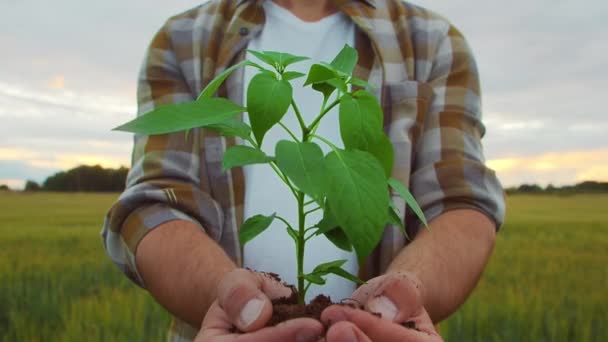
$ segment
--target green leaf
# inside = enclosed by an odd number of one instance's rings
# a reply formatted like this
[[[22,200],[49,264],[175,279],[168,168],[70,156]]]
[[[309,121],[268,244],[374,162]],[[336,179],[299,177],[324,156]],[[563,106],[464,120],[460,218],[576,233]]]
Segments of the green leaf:
[[[323,152],[317,144],[312,142],[295,142],[284,140],[280,140],[275,147],[275,157],[278,168],[287,175],[299,189],[314,199],[318,201],[322,195],[323,179],[325,173]]]
[[[350,252],[352,251],[353,247],[351,243],[345,233],[339,226],[335,228],[330,230],[324,233],[325,237],[337,247],[342,250]]]
[[[326,83],[335,88],[339,90],[343,93],[348,93],[348,88],[346,83],[343,79],[337,78],[326,81]]]
[[[316,83],[312,84],[312,88],[317,91],[322,93],[325,99],[329,98],[329,97],[335,90],[337,88],[325,82],[319,82],[321,83]]]
[[[325,158],[327,171],[326,180],[326,194],[329,205],[338,222],[353,245],[360,260],[370,254],[381,238],[388,213],[388,190],[383,169],[376,158],[366,152],[355,150],[337,150],[329,153]]]
[[[358,284],[364,284],[365,282],[356,276],[339,267],[332,267],[328,269],[328,273],[330,273],[334,274]]]
[[[246,139],[250,136],[251,131],[251,127],[245,123],[239,120],[233,118],[220,123],[214,124],[207,126],[207,128],[212,130],[223,136],[228,137],[238,137]]]
[[[353,77],[349,80],[349,83],[364,89],[368,89],[369,90],[374,89],[374,86],[373,86],[369,83],[359,78]]]
[[[392,144],[388,137],[383,133],[373,137],[368,146],[367,151],[376,157],[383,167],[384,168],[386,177],[390,177],[394,163],[394,149]]]
[[[306,80],[304,86],[311,84],[323,82],[333,79],[337,77],[336,73],[330,68],[328,66],[320,64],[313,64],[310,69]]]
[[[287,71],[282,74],[282,79],[289,81],[295,79],[305,76],[305,74],[303,73],[292,71]]]
[[[260,150],[247,146],[239,145],[235,145],[226,150],[223,157],[222,166],[223,170],[227,170],[233,167],[247,165],[252,164],[267,163],[273,159]]]
[[[293,54],[279,52],[269,51],[262,51],[246,50],[265,63],[272,66],[276,69],[283,69],[289,65],[301,61],[309,59],[308,57],[292,55]]]
[[[403,222],[396,211],[396,210],[392,202],[389,205],[389,212],[388,219],[387,223],[397,226],[407,239],[410,240],[409,235],[408,235]]]
[[[393,178],[388,179],[388,184],[404,199],[407,204],[414,212],[420,221],[428,228],[428,224],[423,212],[414,197],[406,187],[399,181]]]
[[[246,109],[224,98],[205,98],[204,100],[161,106],[126,123],[113,129],[116,130],[150,135],[164,134],[217,124],[233,118],[238,114],[246,110]]]
[[[304,275],[304,278],[310,282],[319,285],[323,285],[327,282],[321,276],[317,274],[311,273],[312,274],[308,274]]]
[[[298,245],[298,234],[296,230],[288,226],[286,228],[288,234],[293,240],[296,245],[296,248]]]
[[[320,264],[318,265],[314,268],[312,273],[322,274],[326,274],[327,272],[326,271],[333,267],[338,267],[338,268],[345,264],[348,261],[344,259],[340,259],[342,260],[337,260]]]
[[[317,225],[318,229],[315,231],[315,235],[324,234],[327,239],[334,244],[338,248],[348,252],[352,251],[352,245],[348,238],[344,232],[340,227],[335,217],[331,212],[328,205],[326,205],[324,211],[324,216]]]
[[[203,90],[200,94],[197,100],[204,98],[209,98],[213,96],[217,90],[228,76],[239,67],[246,65],[249,63],[246,59],[226,69],[212,80]]]
[[[242,246],[253,239],[267,229],[275,218],[275,213],[270,216],[258,215],[251,217],[244,222],[241,226],[239,232],[239,240]]]
[[[248,87],[247,96],[247,106],[249,114],[249,118],[254,135],[258,144],[262,146],[263,137],[270,128],[281,120],[289,107],[292,99],[292,88],[289,82],[285,80],[278,80],[274,77],[266,73],[262,73],[253,77]]]
[[[379,160],[385,170],[385,174],[388,178],[391,173],[394,161],[393,146],[382,130],[382,122],[383,120],[382,111],[375,97],[367,92],[356,92],[357,98],[346,94],[340,100],[339,112],[340,132],[345,147],[369,152]]]
[[[358,57],[357,50],[347,45],[345,45],[335,58],[334,58],[330,64],[340,71],[348,75],[351,75],[357,63]]]

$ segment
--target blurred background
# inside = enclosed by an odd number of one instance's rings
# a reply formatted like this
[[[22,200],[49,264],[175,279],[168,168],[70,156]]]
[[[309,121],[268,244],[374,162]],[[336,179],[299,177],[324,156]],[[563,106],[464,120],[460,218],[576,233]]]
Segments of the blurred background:
[[[135,81],[148,41],[168,17],[202,3],[194,0],[73,1],[0,0],[0,321],[0,341],[163,340],[169,317],[142,291],[123,278],[106,257],[98,235],[105,213],[118,194],[130,162],[131,135],[109,131],[135,115]],[[608,331],[602,326],[608,319],[608,121],[605,115],[605,100],[608,88],[608,2],[601,0],[511,0],[419,0],[414,2],[444,15],[465,34],[475,54],[482,78],[484,120],[487,130],[484,145],[487,160],[508,190],[508,217],[498,239],[496,251],[478,289],[460,311],[439,327],[447,340],[522,341],[607,341]],[[92,185],[81,179],[95,179]]]

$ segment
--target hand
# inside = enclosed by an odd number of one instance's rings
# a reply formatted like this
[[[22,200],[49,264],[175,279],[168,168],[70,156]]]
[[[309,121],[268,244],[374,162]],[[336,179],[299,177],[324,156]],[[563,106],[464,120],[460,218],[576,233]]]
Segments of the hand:
[[[303,342],[316,341],[324,334],[324,326],[314,319],[304,318],[290,320],[272,327],[264,327],[272,314],[272,304],[270,300],[291,295],[292,290],[269,276],[264,274],[243,269],[237,269],[225,275],[218,287],[218,297],[208,311],[203,321],[201,330],[194,341],[199,342],[227,342],[236,341],[245,342],[266,341],[270,342],[293,341]]]
[[[421,283],[414,274],[403,272],[385,274],[371,280],[356,290],[353,295],[353,303],[359,303],[366,311],[346,306],[335,305],[328,308],[322,313],[321,320],[330,326],[326,335],[326,342],[357,342],[380,341],[384,342],[411,341],[442,341],[423,305],[423,288]],[[415,329],[408,328],[407,325],[413,325]]]

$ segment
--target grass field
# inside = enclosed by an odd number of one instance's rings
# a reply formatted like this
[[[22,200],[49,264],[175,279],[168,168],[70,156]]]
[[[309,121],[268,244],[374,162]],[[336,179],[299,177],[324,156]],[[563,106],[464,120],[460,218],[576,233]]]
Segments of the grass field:
[[[145,293],[128,282],[107,259],[101,245],[99,232],[104,214],[115,198],[116,194],[28,194],[0,193],[0,341],[162,341],[170,318]],[[495,253],[477,290],[464,307],[440,327],[442,335],[449,341],[608,341],[608,282],[608,195],[582,195],[563,197],[518,195],[509,197],[507,222],[499,236]]]

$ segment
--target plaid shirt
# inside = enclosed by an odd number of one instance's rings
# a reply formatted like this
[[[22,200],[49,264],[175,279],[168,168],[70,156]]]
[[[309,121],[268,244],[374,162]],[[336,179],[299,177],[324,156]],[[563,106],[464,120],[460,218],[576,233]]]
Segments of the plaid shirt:
[[[460,208],[474,209],[484,213],[500,226],[504,220],[505,208],[502,188],[493,171],[486,167],[480,141],[485,132],[481,117],[481,103],[478,71],[470,50],[461,33],[443,18],[425,9],[397,0],[334,0],[338,8],[354,21],[356,28],[355,46],[360,56],[354,75],[374,85],[384,111],[385,130],[394,146],[395,160],[392,176],[409,186],[429,220],[449,210]],[[135,250],[144,235],[162,223],[178,219],[193,221],[220,245],[237,264],[241,263],[242,251],[238,241],[238,227],[243,220],[244,180],[242,169],[236,168],[223,173],[221,166],[223,152],[237,142],[232,138],[224,138],[209,130],[199,128],[186,143],[183,133],[135,137],[131,170],[127,180],[127,188],[107,214],[102,233],[105,247],[110,257],[129,278],[141,286],[145,286],[135,264]],[[138,93],[139,115],[160,105],[194,100],[208,82],[225,69],[243,59],[248,41],[263,29],[264,15],[260,0],[213,0],[169,19],[153,39],[144,62],[139,79]],[[396,227],[388,226],[379,246],[361,269],[361,277],[368,278],[380,274],[407,242]],[[241,104],[243,97],[243,74],[242,70],[234,73],[219,90],[219,95]],[[175,319],[170,336],[171,341],[190,340],[197,330]],[[404,220],[411,236],[415,235],[419,225],[414,215],[406,211]],[[393,196],[394,202],[405,209],[405,203],[397,196]]]

